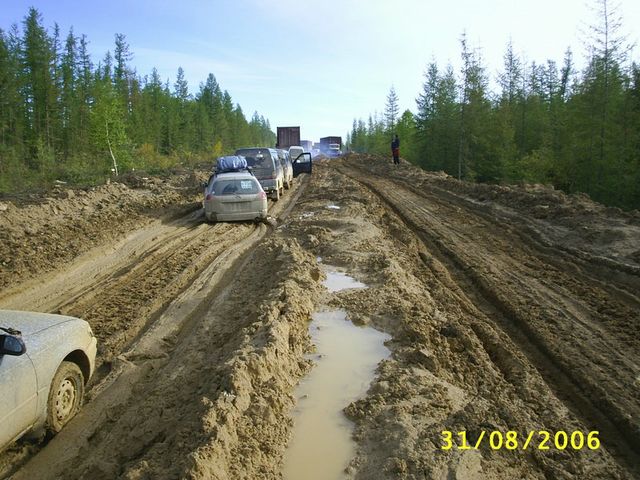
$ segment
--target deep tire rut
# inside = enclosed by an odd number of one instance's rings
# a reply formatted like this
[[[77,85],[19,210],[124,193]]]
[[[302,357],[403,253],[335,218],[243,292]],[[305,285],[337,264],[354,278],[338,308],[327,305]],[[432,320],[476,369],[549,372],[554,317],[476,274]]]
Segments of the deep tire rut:
[[[566,297],[568,293],[557,286],[552,277],[541,285],[532,271],[556,270],[548,266],[529,248],[522,250],[512,236],[509,240],[511,247],[505,249],[503,240],[491,245],[483,243],[485,236],[479,234],[471,239],[466,232],[472,231],[478,221],[455,205],[449,206],[433,193],[416,193],[395,180],[370,177],[361,169],[342,168],[341,171],[371,190],[410,226],[425,243],[428,249],[442,261],[466,293],[472,296],[476,305],[506,333],[538,370],[552,389],[574,415],[590,428],[600,430],[606,446],[636,475],[640,475],[640,428],[631,420],[638,414],[633,392],[624,391],[626,385],[632,384],[639,367],[625,357],[624,351],[617,351],[615,346],[628,339],[629,319],[637,318],[637,312],[620,305],[616,306],[624,313],[613,312],[619,316],[607,320],[625,327],[624,331],[604,336],[595,319],[581,318],[562,309],[562,305],[553,302],[557,298]],[[606,352],[606,357],[599,355],[590,360],[591,365],[581,365],[580,349],[585,345],[579,342],[565,343],[560,339],[553,345],[549,344],[550,336],[540,336],[539,322],[531,324],[532,309],[540,309],[546,321],[564,322],[569,326],[577,321],[584,322],[581,328],[593,331],[591,338],[585,338],[591,352]],[[501,238],[500,227],[486,225],[484,219],[479,222],[481,229],[495,233],[494,240]],[[607,311],[599,302],[605,301],[586,297],[585,302],[594,302],[597,309]],[[561,296],[544,299],[544,287]],[[518,262],[528,257],[530,266],[522,270]],[[608,391],[613,386],[618,394],[613,398]],[[473,254],[483,253],[487,261],[480,260]],[[559,356],[559,349],[564,350],[567,346],[572,350]],[[638,346],[636,337],[628,347]],[[501,260],[506,251],[510,257]],[[609,368],[601,369],[604,362]],[[463,218],[469,223],[459,223]]]

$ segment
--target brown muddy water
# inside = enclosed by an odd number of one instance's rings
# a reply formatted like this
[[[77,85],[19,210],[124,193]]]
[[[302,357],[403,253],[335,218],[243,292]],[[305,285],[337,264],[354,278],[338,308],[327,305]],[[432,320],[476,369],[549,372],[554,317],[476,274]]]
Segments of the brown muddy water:
[[[309,375],[301,381],[296,390],[297,404],[293,412],[294,422],[293,436],[285,455],[284,480],[328,480],[345,478],[345,470],[355,453],[355,443],[352,439],[353,426],[343,413],[343,409],[355,400],[364,396],[374,376],[377,364],[390,354],[384,343],[390,336],[369,327],[357,327],[349,321],[345,310],[327,310],[314,313],[309,332],[317,351],[310,356],[316,364]],[[326,287],[331,292],[352,288],[367,288],[344,273],[327,269]]]

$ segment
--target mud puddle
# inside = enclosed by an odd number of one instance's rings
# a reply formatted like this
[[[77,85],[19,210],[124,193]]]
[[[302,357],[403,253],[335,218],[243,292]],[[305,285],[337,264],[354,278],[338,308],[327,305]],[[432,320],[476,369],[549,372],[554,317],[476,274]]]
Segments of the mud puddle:
[[[310,356],[316,364],[310,374],[302,380],[296,390],[297,405],[293,412],[294,422],[293,436],[285,456],[284,479],[291,480],[303,478],[311,480],[337,479],[345,477],[345,470],[355,453],[355,443],[352,439],[353,423],[343,414],[343,409],[355,400],[364,396],[373,378],[377,364],[390,354],[384,343],[390,336],[372,328],[355,326],[347,318],[347,312],[343,310],[328,310],[315,313],[309,331],[317,351]],[[366,286],[343,273],[326,268],[327,276],[325,286],[331,292],[352,288],[366,288]]]
[[[326,271],[326,279],[324,282],[325,287],[332,293],[342,290],[356,288],[366,288],[366,285],[341,272],[336,271],[328,269]]]

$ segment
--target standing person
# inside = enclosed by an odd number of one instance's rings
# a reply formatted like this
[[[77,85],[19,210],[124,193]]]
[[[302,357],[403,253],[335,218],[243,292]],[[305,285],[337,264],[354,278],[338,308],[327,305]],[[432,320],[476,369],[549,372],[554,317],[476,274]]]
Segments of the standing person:
[[[393,157],[393,161],[395,165],[399,164],[399,151],[400,141],[397,134],[395,134],[395,138],[392,140],[391,144],[391,148]]]

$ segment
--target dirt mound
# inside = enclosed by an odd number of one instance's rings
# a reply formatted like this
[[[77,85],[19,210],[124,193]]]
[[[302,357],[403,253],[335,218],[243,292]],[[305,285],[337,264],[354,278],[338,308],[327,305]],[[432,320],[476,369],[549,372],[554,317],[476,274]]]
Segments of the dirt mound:
[[[504,217],[506,223],[516,223],[520,229],[537,238],[544,244],[564,249],[575,254],[599,259],[604,262],[617,264],[635,274],[640,273],[640,210],[625,212],[617,208],[607,207],[593,201],[585,194],[580,193],[568,195],[552,187],[538,184],[510,185],[480,184],[458,180],[441,172],[427,172],[406,162],[398,166],[391,165],[388,159],[367,155],[352,155],[343,161],[345,165],[356,166],[375,176],[400,180],[416,191],[435,191],[464,208],[471,208],[492,218]]]
[[[69,261],[85,251],[102,243],[116,240],[131,231],[154,220],[167,218],[198,208],[199,190],[183,185],[189,181],[179,177],[171,182],[161,179],[134,176],[130,179],[135,188],[117,182],[85,189],[73,189],[60,186],[38,201],[5,200],[0,209],[0,290],[44,272],[50,271]]]

